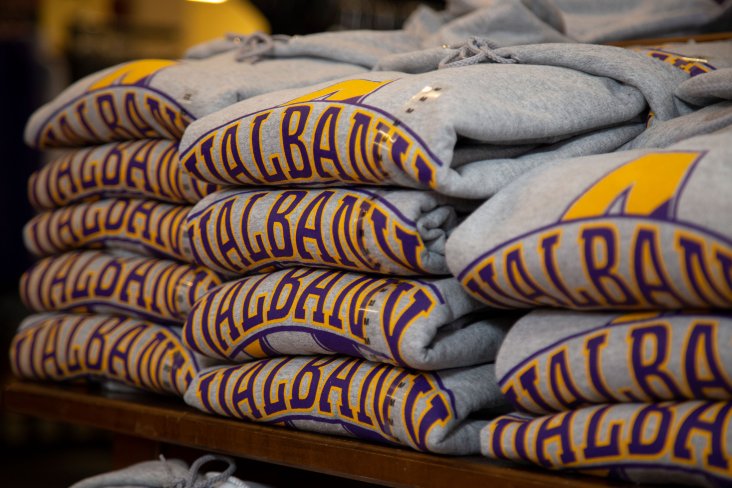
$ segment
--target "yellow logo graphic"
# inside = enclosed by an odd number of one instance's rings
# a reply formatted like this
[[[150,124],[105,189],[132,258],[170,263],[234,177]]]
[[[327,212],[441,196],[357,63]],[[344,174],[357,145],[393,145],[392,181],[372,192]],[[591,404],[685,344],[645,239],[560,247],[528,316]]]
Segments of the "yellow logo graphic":
[[[319,100],[326,101],[360,103],[364,98],[383,86],[392,82],[394,80],[387,80],[381,82],[361,79],[343,81],[289,101],[283,105],[291,105]]]
[[[601,179],[591,187],[567,209],[560,221],[568,221],[602,216],[607,214],[654,216],[668,218],[672,216],[673,204],[686,178],[699,158],[700,152],[685,151],[687,152],[667,152],[647,154],[616,169]]]
[[[149,60],[140,60],[127,63],[112,71],[98,80],[89,87],[89,90],[100,89],[115,85],[144,85],[147,78],[161,69],[176,64],[176,61],[168,60],[163,60],[151,59]]]

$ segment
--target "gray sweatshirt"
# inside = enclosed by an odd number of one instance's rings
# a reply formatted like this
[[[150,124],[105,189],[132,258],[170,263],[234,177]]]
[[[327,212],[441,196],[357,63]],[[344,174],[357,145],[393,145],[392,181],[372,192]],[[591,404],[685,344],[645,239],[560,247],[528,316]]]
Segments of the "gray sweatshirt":
[[[92,248],[123,249],[140,255],[180,260],[186,262],[192,262],[192,255],[186,232],[186,218],[192,207],[163,203],[152,200],[132,199],[108,199],[95,202],[75,204],[39,214],[30,220],[24,227],[23,236],[26,249],[36,256],[46,256],[80,248]]]
[[[496,361],[496,374],[503,393],[517,410],[540,414],[572,409],[589,404],[695,399],[732,400],[732,357],[726,352],[732,340],[732,316],[706,312],[678,312],[631,314],[617,314],[564,311],[535,310],[520,319],[507,335]]]
[[[732,127],[715,133],[686,140],[662,150],[638,150],[557,161],[538,168],[519,178],[477,209],[451,234],[446,247],[448,265],[451,271],[474,297],[496,307],[525,308],[544,306],[589,310],[598,309],[674,309],[700,307],[728,308],[732,306],[732,230],[729,217],[732,213],[732,193],[727,190],[732,177]]]
[[[457,212],[465,203],[425,191],[347,188],[329,189],[270,190],[240,189],[223,190],[210,195],[197,204],[188,214],[187,225],[194,261],[215,270],[232,272],[240,274],[298,265],[306,265],[399,275],[448,274],[444,258],[444,244],[447,236],[457,223]]]
[[[187,125],[194,119],[221,109],[237,101],[274,90],[308,85],[364,71],[371,67],[357,64],[353,61],[344,61],[308,54],[326,42],[334,42],[333,38],[312,44],[296,38],[296,46],[289,49],[289,57],[264,57],[272,52],[275,44],[289,45],[290,38],[279,36],[274,38],[260,34],[249,36],[234,36],[225,48],[206,51],[199,59],[167,60],[137,60],[114,66],[88,76],[72,84],[53,100],[37,110],[28,121],[25,131],[25,140],[28,145],[41,148],[52,147],[86,146],[112,141],[157,138],[179,139]],[[370,36],[346,32],[331,36],[367,51],[383,49],[382,54],[392,53],[391,48],[411,50],[420,46],[415,42],[405,45],[401,42],[384,42],[384,38],[396,36],[402,41],[407,38],[399,31],[387,33],[372,32]],[[364,43],[369,38],[371,45]]]
[[[363,71],[362,66],[313,58],[273,59],[255,63],[237,61],[238,51],[229,51],[206,59],[173,61],[151,60],[134,61],[115,66],[85,77],[71,85],[53,100],[36,111],[29,120],[25,130],[25,140],[28,145],[41,148],[54,147],[87,146],[106,142],[160,137],[179,139],[185,128],[193,119],[220,109],[241,99],[276,89],[307,85]]]
[[[179,327],[169,327],[135,319],[106,315],[94,315],[51,313],[30,315],[23,321],[14,336],[10,348],[10,360],[13,373],[18,377],[36,380],[67,381],[81,379],[110,381],[158,393],[166,393],[182,397],[194,376],[202,365],[199,358],[181,342]]]
[[[479,450],[479,431],[488,422],[469,416],[481,410],[503,408],[504,402],[496,384],[492,364],[433,372],[421,372],[381,363],[373,363],[363,359],[337,356],[288,356],[279,358],[257,360],[239,365],[205,369],[197,375],[184,397],[189,405],[209,413],[335,435],[349,436],[384,443],[405,445],[418,450],[446,454],[477,454]]]
[[[236,362],[282,355],[343,354],[423,370],[443,369],[493,362],[504,336],[516,317],[487,310],[464,293],[454,278],[427,280],[386,278],[347,272],[302,267],[249,277],[223,284],[200,298],[189,314],[184,327],[184,339],[191,348],[208,357]]]
[[[541,417],[532,417],[526,414],[508,414],[490,421],[480,434],[481,453],[489,458],[535,464],[543,468],[575,470],[583,473],[637,483],[715,487],[731,486],[730,454],[732,450],[732,402],[684,401],[677,402],[598,405]]]
[[[467,13],[469,18],[463,19],[449,12],[439,13],[421,7],[412,14],[400,31],[372,31],[362,30],[318,33],[304,36],[232,35],[193,47],[182,60],[138,60],[108,68],[74,83],[53,100],[36,111],[28,122],[25,133],[25,142],[34,147],[84,146],[112,141],[158,137],[178,139],[191,121],[244,99],[272,91],[295,87],[302,87],[369,70],[384,56],[438,46],[467,35],[486,35],[505,22],[505,18],[493,18],[489,8]],[[526,29],[519,35],[497,35],[500,39],[509,44],[562,39],[548,29],[538,35]],[[518,8],[508,16],[520,20],[526,8]],[[529,21],[528,26],[534,28],[537,22]]]
[[[221,283],[221,277],[207,268],[180,264],[173,261],[126,256],[115,256],[96,251],[74,251],[61,255],[44,258],[37,262],[22,275],[20,285],[20,293],[23,303],[33,311],[64,311],[78,313],[108,313],[136,317],[158,323],[171,324],[182,324],[195,301],[208,291]]]
[[[196,179],[183,169],[178,158],[177,141],[162,139],[149,139],[138,141],[129,141],[66,151],[32,174],[28,184],[28,197],[33,207],[39,210],[47,210],[79,202],[103,198],[126,197],[149,198],[166,202],[182,204],[194,203],[220,187]]]
[[[639,124],[650,106],[657,120],[667,120],[692,110],[673,95],[675,88],[691,76],[682,69],[638,52],[614,47],[571,44],[543,44],[492,49],[484,40],[474,39],[458,49],[437,49],[437,57],[424,66],[433,70],[441,59],[446,68],[413,75],[395,71],[366,73],[306,88],[280,91],[249,99],[200,119],[188,127],[180,144],[181,158],[187,169],[203,180],[221,184],[264,185],[393,185],[431,189],[457,197],[486,198],[495,169],[491,165],[496,146],[526,152],[526,146],[554,144],[574,137],[587,136],[565,155],[581,155],[612,150],[639,134]],[[489,156],[480,152],[456,154],[456,148],[465,144],[488,145]],[[600,132],[610,129],[611,136],[605,140]],[[552,157],[544,151],[543,158]]]

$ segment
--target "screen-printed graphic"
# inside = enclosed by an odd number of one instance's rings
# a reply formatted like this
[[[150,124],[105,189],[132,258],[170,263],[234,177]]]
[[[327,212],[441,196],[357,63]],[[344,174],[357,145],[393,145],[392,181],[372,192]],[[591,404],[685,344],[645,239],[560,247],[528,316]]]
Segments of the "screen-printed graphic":
[[[470,293],[496,307],[520,308],[546,306],[579,309],[664,309],[732,306],[732,241],[714,229],[705,228],[678,214],[682,198],[697,202],[698,196],[684,194],[687,184],[704,160],[704,151],[664,151],[645,155],[616,167],[581,192],[564,210],[556,221],[507,241],[480,256],[457,276]]]

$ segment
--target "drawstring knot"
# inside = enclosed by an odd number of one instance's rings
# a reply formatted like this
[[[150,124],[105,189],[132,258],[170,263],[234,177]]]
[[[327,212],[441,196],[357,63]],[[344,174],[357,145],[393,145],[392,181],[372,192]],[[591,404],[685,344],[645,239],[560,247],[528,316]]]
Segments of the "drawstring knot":
[[[438,63],[438,69],[466,66],[485,62],[503,64],[514,64],[519,60],[512,56],[500,56],[493,51],[499,47],[490,41],[483,38],[472,37],[464,43],[447,47],[455,50]]]
[[[243,62],[253,63],[263,56],[271,53],[274,49],[276,42],[286,42],[290,37],[286,35],[269,35],[262,32],[257,32],[247,35],[227,34],[226,39],[234,44],[238,49],[236,56],[236,61]]]
[[[237,61],[243,61],[254,62],[261,56],[271,53],[274,49],[276,42],[287,42],[291,36],[283,35],[277,35],[271,36],[261,32],[256,32],[248,35],[230,33],[221,38],[214,39],[194,46],[187,50],[183,57],[190,59],[205,59],[226,52],[237,50],[236,57]]]

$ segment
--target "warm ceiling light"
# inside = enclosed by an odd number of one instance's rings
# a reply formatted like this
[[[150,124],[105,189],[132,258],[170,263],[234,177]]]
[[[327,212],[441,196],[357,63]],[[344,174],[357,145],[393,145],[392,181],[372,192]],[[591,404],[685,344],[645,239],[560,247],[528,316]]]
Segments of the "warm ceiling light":
[[[191,2],[207,3],[214,4],[219,4],[224,3],[228,0],[187,0]]]

